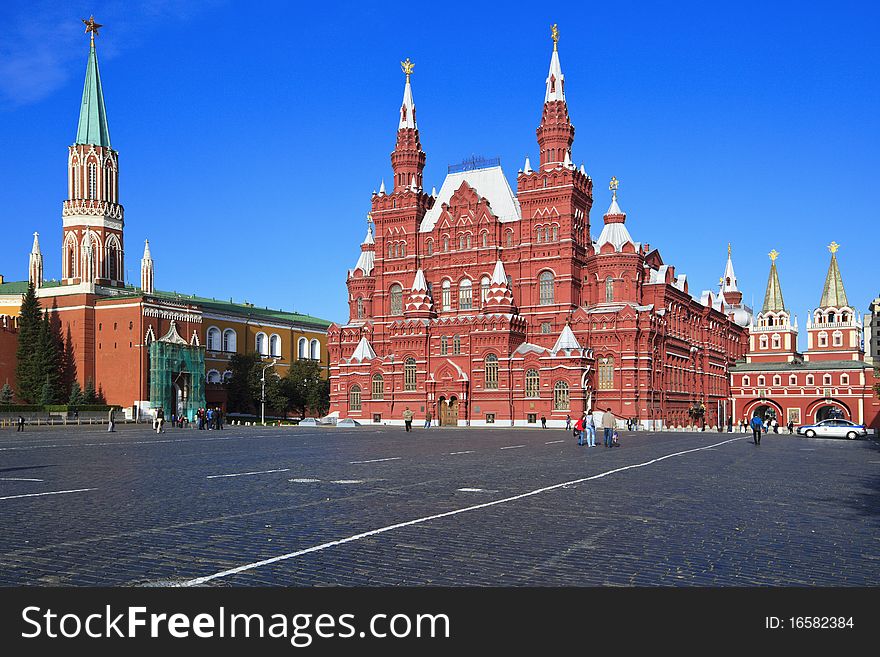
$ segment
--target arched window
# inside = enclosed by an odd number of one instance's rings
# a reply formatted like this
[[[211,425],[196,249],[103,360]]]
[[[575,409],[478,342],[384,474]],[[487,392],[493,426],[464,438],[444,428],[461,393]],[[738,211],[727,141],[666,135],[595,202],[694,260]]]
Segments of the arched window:
[[[841,385],[848,385],[849,383],[849,378],[847,374],[841,374]]]
[[[828,343],[828,339],[827,332],[823,331],[818,334],[818,345],[821,347],[825,347]]]
[[[570,410],[570,402],[569,385],[564,381],[558,381],[554,387],[554,410]]]
[[[221,351],[221,334],[219,329],[215,327],[210,327],[207,332],[206,348],[210,351]]]
[[[823,376],[823,385],[831,385],[832,381],[832,378],[830,374],[826,374],[824,375]]]
[[[796,375],[790,375],[789,381],[789,385],[793,386],[797,385],[797,379]]]
[[[827,318],[827,322],[830,323],[835,323],[836,319],[836,313],[832,311],[828,313]]]
[[[469,232],[466,236],[466,248],[471,248],[472,244],[471,235]]]
[[[281,357],[281,338],[277,334],[273,334],[270,338],[269,343],[269,347],[270,355],[274,357]]]
[[[298,359],[306,359],[308,356],[308,342],[305,337],[301,337],[298,341]]]
[[[416,360],[412,357],[405,358],[404,369],[404,391],[412,391],[416,390]]]
[[[530,398],[534,398],[539,397],[540,391],[540,380],[538,371],[535,369],[530,369],[526,372],[525,379],[525,397]]]
[[[766,384],[766,380],[764,376],[762,375],[757,377],[757,385],[759,386],[763,386]]]
[[[443,249],[444,253],[449,251],[449,237],[444,235],[443,240]]]
[[[222,347],[224,352],[235,352],[236,350],[237,335],[235,331],[231,329],[227,329],[223,331],[223,342]]]
[[[506,243],[507,247],[512,247],[513,245],[513,231],[509,229],[506,233]]]
[[[543,228],[539,227],[536,230],[536,243],[541,243],[542,239],[542,229]]]
[[[768,337],[765,335],[761,335],[759,339],[760,350],[761,349],[767,349],[768,347]]]
[[[256,336],[256,352],[261,355],[264,356],[268,355],[268,344],[267,337],[265,333],[260,332]]]
[[[448,336],[440,336],[440,355],[448,355]]]
[[[461,351],[461,339],[459,335],[455,335],[453,338],[453,355],[460,355]]]
[[[386,256],[390,259],[394,257],[394,246],[392,242],[388,242],[388,256]]]
[[[384,379],[382,373],[376,373],[372,379],[372,400],[384,400]]]
[[[470,310],[472,307],[472,282],[468,279],[463,279],[459,285],[459,310]]]
[[[498,357],[493,354],[488,354],[485,359],[485,389],[498,389]]]
[[[806,385],[810,386],[814,385],[814,377],[812,374],[808,374],[806,378]]]
[[[349,391],[349,409],[352,411],[361,411],[361,389],[359,385],[355,384],[356,385],[352,385]]]
[[[95,162],[91,161],[88,165],[88,185],[89,199],[97,199],[97,167]]]
[[[356,301],[356,319],[364,319],[364,302],[362,297],[358,297]]]
[[[491,283],[489,276],[484,276],[481,280],[481,306],[486,304]]]
[[[398,284],[394,283],[390,289],[390,309],[391,315],[403,315],[402,294],[402,287]]]
[[[441,301],[443,311],[449,311],[451,308],[451,282],[447,279],[442,282]]]
[[[488,247],[488,232],[483,232],[481,235],[481,243],[482,247]]]
[[[772,348],[775,349],[779,349],[781,344],[781,340],[780,335],[776,334],[775,333],[772,337]]]
[[[217,384],[221,382],[221,377],[220,373],[216,370],[211,370],[207,371],[206,378],[207,383],[213,384]]]
[[[773,385],[777,386],[781,385],[781,376],[779,375],[775,375],[773,379]]]
[[[320,360],[320,342],[316,339],[312,339],[310,345],[310,358],[313,360]]]
[[[222,378],[222,382],[225,384],[229,383],[231,380],[233,375],[232,371],[228,370],[226,370],[223,374]]]
[[[742,377],[742,387],[746,387],[750,385],[750,377],[746,375]]]
[[[614,357],[600,358],[598,370],[599,389],[614,389]]]
[[[550,305],[554,304],[554,275],[548,271],[544,271],[539,276],[539,305]]]
[[[118,280],[118,250],[114,244],[108,244],[106,248],[106,270],[108,279],[113,280]]]
[[[552,227],[552,241],[558,241],[558,226],[554,225]]]
[[[835,331],[832,335],[832,342],[833,346],[843,346],[843,335],[841,331]]]
[[[609,276],[605,281],[605,302],[614,302],[614,291],[613,278]]]
[[[433,240],[429,238],[426,242],[426,255],[431,256],[433,253]]]

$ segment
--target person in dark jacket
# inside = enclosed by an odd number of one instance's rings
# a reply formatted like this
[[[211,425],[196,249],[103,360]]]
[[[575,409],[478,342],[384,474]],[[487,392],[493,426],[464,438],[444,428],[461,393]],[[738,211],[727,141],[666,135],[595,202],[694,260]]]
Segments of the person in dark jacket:
[[[760,445],[761,435],[764,427],[762,419],[757,415],[752,418],[753,419],[749,422],[753,432],[753,439],[755,445]]]

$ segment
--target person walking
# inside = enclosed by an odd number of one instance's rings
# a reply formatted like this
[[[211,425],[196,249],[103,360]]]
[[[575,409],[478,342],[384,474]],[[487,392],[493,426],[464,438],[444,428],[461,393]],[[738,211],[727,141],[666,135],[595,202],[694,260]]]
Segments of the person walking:
[[[727,417],[727,432],[732,434],[733,430],[733,420],[732,415]]]
[[[541,421],[542,429],[546,429],[546,417],[542,415],[541,417]]]
[[[755,445],[760,445],[761,435],[762,431],[764,427],[762,419],[756,415],[751,419],[750,425],[752,429],[753,435],[753,440]]]
[[[432,423],[432,414],[430,410],[426,413],[424,428],[427,429],[431,427]]]
[[[571,416],[567,414],[566,419],[565,431],[570,431],[571,429]]]
[[[115,432],[115,407],[111,407],[108,412],[108,432]]]
[[[403,417],[405,424],[405,428],[407,432],[411,431],[413,416],[414,418],[414,413],[407,405],[403,413]]]
[[[616,425],[616,418],[608,407],[606,411],[603,415],[601,422],[602,427],[604,431],[604,446],[609,449],[612,446],[613,436],[613,431]]]
[[[777,419],[773,417],[772,424],[773,432],[777,434],[778,434],[778,430],[779,424]]]
[[[22,432],[24,431],[25,421],[23,415],[19,415],[18,418],[16,432]]]
[[[596,431],[594,417],[591,409],[585,414],[584,427],[584,431],[588,448],[589,447],[595,447]]]
[[[584,415],[577,421],[575,425],[574,430],[578,438],[577,443],[578,446],[584,446],[584,431],[586,416]]]
[[[222,408],[218,407],[215,412],[216,413],[217,429],[222,431],[223,427],[223,415]]]
[[[164,426],[165,418],[164,409],[160,407],[157,411],[156,416],[156,433],[164,433],[163,424]]]
[[[793,434],[794,424],[793,419],[789,419],[787,426],[788,431],[790,435]]]

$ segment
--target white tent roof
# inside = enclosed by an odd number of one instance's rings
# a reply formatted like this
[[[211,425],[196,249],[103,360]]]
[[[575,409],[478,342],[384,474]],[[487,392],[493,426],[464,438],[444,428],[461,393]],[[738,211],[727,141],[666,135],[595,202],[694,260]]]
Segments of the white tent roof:
[[[521,219],[521,213],[520,206],[500,166],[484,168],[448,174],[443,183],[433,206],[426,214],[421,223],[420,232],[429,232],[433,230],[442,210],[442,205],[449,202],[454,192],[458,190],[463,182],[466,182],[490,203],[492,211],[502,223],[516,221]]]

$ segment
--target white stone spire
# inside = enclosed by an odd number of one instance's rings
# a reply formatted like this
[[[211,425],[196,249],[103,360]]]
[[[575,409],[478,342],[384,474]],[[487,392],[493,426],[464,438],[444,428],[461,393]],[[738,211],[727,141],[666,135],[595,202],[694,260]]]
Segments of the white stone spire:
[[[566,168],[574,168],[574,166],[570,157],[570,152],[566,149],[565,157],[563,162],[563,166]]]
[[[501,260],[497,260],[493,273],[491,281],[492,284],[498,284],[507,285],[507,276],[503,264]]]
[[[351,360],[356,360],[360,362],[367,360],[376,359],[376,354],[366,336],[363,336],[356,347],[351,357]]]
[[[149,246],[149,241],[145,239],[145,245],[144,254],[141,263],[141,289],[144,294],[154,294],[154,265]]]
[[[730,243],[728,246],[728,256],[722,282],[722,292],[725,293],[738,291],[737,282],[732,263]]]
[[[402,104],[400,112],[399,130],[409,128],[416,129],[417,127],[415,116],[415,108],[410,81],[410,73],[406,73],[406,81],[405,86]],[[406,68],[403,69],[406,72]]]
[[[411,289],[412,292],[427,291],[427,283],[422,269],[420,267],[416,273],[414,279]]]
[[[382,195],[386,194],[386,190],[384,180],[383,178],[379,189],[379,194]]]
[[[418,191],[418,187],[417,187],[415,175],[414,174],[411,178],[410,188],[413,192]]]
[[[546,85],[545,102],[556,101],[565,101],[564,88],[564,76],[562,73],[557,49],[555,43],[554,45],[548,76],[546,80]]]
[[[533,169],[531,168],[530,161],[528,156],[526,156],[525,162],[523,170],[523,173],[528,174],[532,173]]]
[[[507,276],[502,262],[499,258],[496,262],[489,288],[483,308],[483,312],[509,313],[514,312],[515,305],[511,289],[508,284]]]
[[[431,196],[435,198],[437,197],[437,191],[435,186],[432,186],[432,189]]]
[[[32,250],[29,256],[29,282],[36,288],[41,288],[43,281],[43,260],[38,239],[38,233],[35,231]]]
[[[554,355],[561,350],[565,350],[569,352],[576,349],[581,350],[582,348],[568,324],[566,324],[555,344],[551,351]]]
[[[375,241],[372,228],[372,222],[368,220],[368,229],[364,240],[361,245],[361,253],[355,267],[351,272],[352,273],[356,270],[360,269],[364,276],[370,276],[375,264]]]

